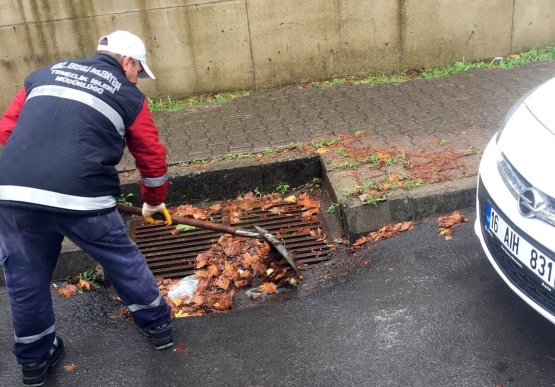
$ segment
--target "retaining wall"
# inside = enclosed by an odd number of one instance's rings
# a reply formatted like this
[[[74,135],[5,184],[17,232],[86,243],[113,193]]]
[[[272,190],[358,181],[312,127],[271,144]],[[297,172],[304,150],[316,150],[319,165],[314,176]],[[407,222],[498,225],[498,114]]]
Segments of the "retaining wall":
[[[0,86],[0,108],[4,109],[21,85],[27,73],[56,60],[90,56],[94,51],[99,37],[116,29],[130,30],[143,38],[149,51],[148,61],[157,78],[153,81],[143,81],[139,86],[150,97],[170,95],[177,97],[206,92],[260,89],[290,83],[374,72],[390,72],[415,67],[438,65],[463,58],[472,59],[505,55],[535,46],[545,46],[555,41],[555,0],[268,0],[3,0],[0,5],[0,70],[4,76]]]

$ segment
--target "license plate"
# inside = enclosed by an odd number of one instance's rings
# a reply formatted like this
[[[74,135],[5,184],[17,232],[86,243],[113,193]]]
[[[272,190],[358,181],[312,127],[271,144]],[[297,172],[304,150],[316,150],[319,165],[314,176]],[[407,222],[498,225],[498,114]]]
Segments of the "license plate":
[[[503,248],[518,266],[522,267],[522,265],[527,267],[542,281],[544,286],[550,286],[546,289],[551,291],[551,288],[555,288],[555,262],[539,249],[535,247],[511,228],[491,205],[487,202],[486,209],[486,216],[484,222],[486,228],[500,241]]]

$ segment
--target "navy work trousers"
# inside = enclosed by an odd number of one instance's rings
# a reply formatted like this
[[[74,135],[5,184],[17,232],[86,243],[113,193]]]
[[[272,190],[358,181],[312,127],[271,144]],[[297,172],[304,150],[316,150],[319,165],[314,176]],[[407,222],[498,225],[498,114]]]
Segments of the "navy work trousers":
[[[64,235],[68,238],[102,265],[118,295],[131,312],[135,322],[140,328],[154,328],[170,321],[170,309],[161,296],[154,278],[137,246],[129,237],[122,219],[116,210],[108,214],[94,217],[73,217],[52,213],[4,207],[0,209],[0,263],[3,267],[10,303],[15,336],[13,351],[19,364],[32,363],[45,356],[52,346],[55,336],[55,318],[52,306],[50,287],[52,276],[60,251]]]

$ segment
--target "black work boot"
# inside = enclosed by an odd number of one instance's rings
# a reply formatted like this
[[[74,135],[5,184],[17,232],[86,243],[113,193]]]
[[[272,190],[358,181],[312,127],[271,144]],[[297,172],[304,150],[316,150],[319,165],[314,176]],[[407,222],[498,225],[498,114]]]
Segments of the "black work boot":
[[[149,337],[153,343],[155,348],[159,350],[171,347],[173,344],[172,328],[171,321],[158,327],[149,329],[145,328],[141,329],[143,333]]]
[[[34,363],[22,365],[23,383],[27,386],[42,386],[46,380],[48,371],[48,369],[56,364],[60,359],[64,351],[64,345],[62,339],[56,335],[55,341],[52,346],[45,359],[40,359]]]

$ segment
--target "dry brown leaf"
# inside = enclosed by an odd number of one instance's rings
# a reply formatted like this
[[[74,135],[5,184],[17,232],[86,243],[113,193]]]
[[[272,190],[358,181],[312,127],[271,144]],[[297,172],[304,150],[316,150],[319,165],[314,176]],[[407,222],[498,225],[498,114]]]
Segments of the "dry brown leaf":
[[[211,264],[208,268],[207,270],[209,277],[214,277],[218,275],[219,274],[219,270],[217,266],[213,264]]]
[[[277,288],[276,284],[270,282],[266,282],[259,286],[258,289],[261,292],[265,292],[269,294],[273,294],[276,290]]]
[[[209,273],[207,269],[205,270],[199,270],[195,271],[195,275],[198,281],[206,280],[207,283],[208,281],[212,276]]]
[[[209,281],[207,280],[199,280],[198,284],[197,285],[197,293],[199,294],[203,293],[206,288],[208,287],[209,283]],[[198,278],[198,272],[197,270],[196,274],[197,280]]]
[[[302,209],[319,208],[320,206],[320,202],[312,198],[307,195],[301,195],[296,203],[304,208]]]
[[[72,372],[74,371],[76,367],[74,363],[70,363],[72,364],[65,365],[63,366],[63,370],[66,372]]]
[[[220,288],[225,291],[226,290],[229,288],[230,284],[230,280],[221,277],[215,280],[214,285]]]
[[[186,302],[190,299],[188,298],[190,297],[186,296],[182,298],[179,298],[172,300],[173,304],[177,307],[179,307],[186,304]]]
[[[402,222],[401,225],[400,230],[401,232],[409,230],[414,228],[414,222],[410,221],[406,221],[408,222]]]
[[[241,288],[246,286],[248,285],[248,281],[246,280],[235,280],[234,282],[234,286],[237,288]]]
[[[411,220],[410,222],[404,222],[395,224],[391,223],[379,229],[378,231],[370,233],[369,236],[370,240],[375,242],[382,239],[386,239],[392,237],[400,232],[406,231],[412,229],[414,224]]]
[[[460,213],[458,211],[454,211],[453,213],[447,216],[441,217],[438,218],[438,225],[440,226],[439,233],[440,235],[444,235],[446,240],[452,240],[453,238],[452,234],[454,230],[464,225],[469,219],[465,217]]]
[[[179,342],[179,344],[175,349],[174,347],[174,352],[182,353],[186,353],[188,349],[185,347],[183,342]]]
[[[57,294],[64,297],[66,299],[76,294],[77,294],[77,288],[75,285],[69,284],[62,288],[57,289]]]
[[[214,205],[210,207],[209,207],[213,212],[217,212],[221,210],[222,206],[221,204],[216,204]]]
[[[268,211],[274,214],[278,215],[282,215],[286,209],[283,207],[273,207],[269,209],[268,210]]]
[[[83,289],[87,291],[94,290],[95,288],[94,286],[87,281],[83,279],[80,279],[77,285],[77,287]]]
[[[232,305],[232,302],[231,297],[223,296],[219,296],[216,301],[212,306],[216,309],[220,311],[222,311],[230,309]]]
[[[465,218],[462,214],[457,211],[454,211],[453,213],[447,216],[441,217],[438,218],[438,225],[441,227],[451,227],[456,224],[461,223],[465,224],[464,223],[468,222],[468,218]]]
[[[360,265],[363,266],[367,265],[370,261],[368,260],[364,260],[360,262]]]
[[[363,236],[363,237],[360,238],[353,243],[353,246],[359,246],[368,242],[368,238]]]
[[[192,300],[192,303],[198,305],[202,305],[204,302],[204,297],[203,297],[200,295],[195,295]]]
[[[319,149],[315,150],[315,153],[320,154],[324,154],[330,151],[332,149],[323,147],[321,148],[317,148]]]

